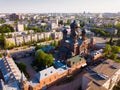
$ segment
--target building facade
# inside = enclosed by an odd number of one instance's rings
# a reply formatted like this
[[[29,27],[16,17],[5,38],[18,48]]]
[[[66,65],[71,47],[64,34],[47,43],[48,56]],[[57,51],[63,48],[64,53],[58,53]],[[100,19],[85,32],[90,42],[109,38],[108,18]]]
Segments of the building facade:
[[[38,42],[42,39],[46,40],[44,39],[48,38],[52,38],[51,37],[54,39],[56,39],[61,40],[62,38],[62,33],[60,32],[46,32],[42,33],[33,34],[25,35],[18,35],[14,36],[11,38],[7,38],[5,39],[11,42],[12,42],[17,46],[28,43],[29,42],[35,42],[33,41]]]

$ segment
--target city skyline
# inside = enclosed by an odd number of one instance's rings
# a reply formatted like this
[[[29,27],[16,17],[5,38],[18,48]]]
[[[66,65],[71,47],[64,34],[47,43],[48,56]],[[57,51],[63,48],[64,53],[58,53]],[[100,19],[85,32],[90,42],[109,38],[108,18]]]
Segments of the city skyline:
[[[82,12],[86,11],[84,12],[98,13],[111,12],[116,13],[120,11],[120,7],[119,5],[120,1],[118,0],[111,0],[107,1],[103,0],[90,0],[92,1],[86,0],[23,0],[25,1],[21,0],[0,0],[1,4],[0,2],[0,12],[3,13],[53,13],[51,12],[56,13],[78,13]]]

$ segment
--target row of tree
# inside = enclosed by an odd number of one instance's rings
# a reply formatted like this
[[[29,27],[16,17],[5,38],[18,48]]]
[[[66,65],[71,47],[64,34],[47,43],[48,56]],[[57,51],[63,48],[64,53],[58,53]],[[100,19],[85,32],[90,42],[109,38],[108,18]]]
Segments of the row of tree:
[[[24,25],[24,30],[34,30],[35,33],[40,32],[46,32],[47,30],[47,26],[40,26],[42,27],[34,26],[28,27]]]
[[[107,45],[106,46],[104,50],[105,57],[106,55],[107,57],[116,61],[117,59],[117,55],[120,51],[120,47],[118,46],[110,46],[109,44]]]
[[[101,28],[94,28],[90,30],[96,34],[94,35],[98,35],[99,34],[101,36],[105,37],[109,37],[110,35],[110,33],[105,32],[105,30]]]
[[[23,72],[28,79],[30,77],[26,70],[27,66],[26,67],[25,63],[20,62],[22,63],[17,63],[17,65],[21,72]]]
[[[14,28],[7,24],[0,26],[0,33],[5,33],[14,32],[15,31]]]

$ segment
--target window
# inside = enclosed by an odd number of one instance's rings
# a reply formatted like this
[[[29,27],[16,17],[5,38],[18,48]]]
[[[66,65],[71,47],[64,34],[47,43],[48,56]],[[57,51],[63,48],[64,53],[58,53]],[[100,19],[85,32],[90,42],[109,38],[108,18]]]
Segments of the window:
[[[47,74],[44,75],[47,76]]]
[[[53,71],[49,72],[52,73],[53,73]]]

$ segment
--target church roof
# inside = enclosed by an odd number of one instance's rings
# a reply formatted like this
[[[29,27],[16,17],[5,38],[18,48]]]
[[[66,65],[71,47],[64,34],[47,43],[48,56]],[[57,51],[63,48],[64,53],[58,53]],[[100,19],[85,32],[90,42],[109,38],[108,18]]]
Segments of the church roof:
[[[82,60],[86,60],[78,55],[76,56],[75,56],[69,59],[67,59],[68,63],[70,61],[71,62],[70,65],[71,66],[78,63],[79,62],[84,61]]]
[[[71,29],[78,28],[79,26],[77,22],[76,21],[75,19],[73,22],[73,23],[70,24]]]

